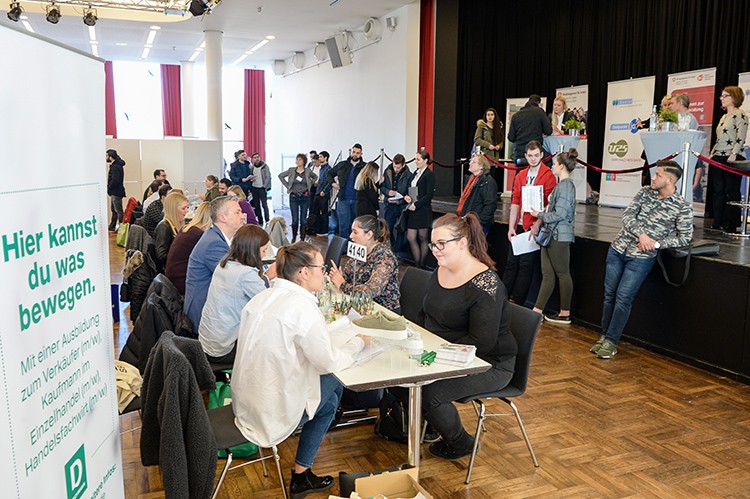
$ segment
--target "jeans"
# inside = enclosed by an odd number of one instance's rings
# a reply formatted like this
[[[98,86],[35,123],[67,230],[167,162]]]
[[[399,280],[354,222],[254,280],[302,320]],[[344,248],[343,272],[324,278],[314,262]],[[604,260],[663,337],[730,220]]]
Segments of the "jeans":
[[[336,235],[338,227],[338,216],[336,210],[330,210],[328,220],[328,236]]]
[[[290,204],[292,219],[292,226],[299,226],[307,227],[307,215],[310,199],[309,195],[294,194],[290,194],[289,200]]]
[[[251,190],[253,197],[251,204],[256,214],[260,226],[263,227],[266,222],[270,221],[270,216],[267,201],[267,192],[265,188],[261,187],[251,187]]]
[[[320,385],[321,397],[320,404],[311,420],[306,411],[303,415],[301,420],[302,430],[299,440],[295,459],[295,463],[306,468],[311,468],[315,456],[325,435],[335,416],[344,388],[332,374],[320,375]]]
[[[337,203],[337,207],[339,236],[348,240],[349,237],[351,226],[355,217],[355,208],[356,200],[345,200],[339,199]]]
[[[605,286],[603,307],[601,323],[602,333],[607,339],[615,344],[619,342],[631,311],[633,301],[639,289],[653,267],[656,258],[633,258],[619,253],[610,246],[607,254],[604,286]]]
[[[112,219],[109,225],[110,229],[114,230],[117,223],[122,223],[124,215],[122,203],[124,197],[118,196],[110,196],[111,202]]]

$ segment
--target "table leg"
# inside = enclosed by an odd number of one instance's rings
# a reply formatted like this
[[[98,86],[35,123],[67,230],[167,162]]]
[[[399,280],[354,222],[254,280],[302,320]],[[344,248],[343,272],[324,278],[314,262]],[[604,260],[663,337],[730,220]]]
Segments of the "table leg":
[[[421,402],[422,394],[420,385],[409,386],[409,415],[408,438],[408,445],[409,463],[411,466],[418,467],[420,462],[421,417]]]

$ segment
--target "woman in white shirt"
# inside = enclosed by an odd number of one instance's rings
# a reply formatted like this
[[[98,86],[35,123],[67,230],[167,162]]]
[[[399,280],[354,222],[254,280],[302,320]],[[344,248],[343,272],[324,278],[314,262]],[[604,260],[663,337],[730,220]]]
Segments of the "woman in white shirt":
[[[210,362],[219,363],[230,363],[234,362],[242,309],[257,294],[269,287],[268,275],[264,275],[262,260],[269,243],[269,236],[260,226],[247,224],[241,227],[232,239],[229,251],[216,268],[212,277],[205,305],[202,312],[198,333],[201,345]]]
[[[318,477],[310,470],[313,460],[338,407],[343,388],[331,373],[351,366],[365,345],[365,338],[356,336],[340,348],[332,346],[325,320],[312,293],[322,291],[326,275],[323,257],[317,248],[305,241],[279,249],[276,262],[278,276],[273,287],[260,293],[243,309],[232,380],[235,421],[242,434],[250,441],[262,447],[277,445],[291,435],[299,425],[303,425],[298,445],[290,488],[292,497],[302,497],[308,493],[327,490],[334,484],[331,476]]]

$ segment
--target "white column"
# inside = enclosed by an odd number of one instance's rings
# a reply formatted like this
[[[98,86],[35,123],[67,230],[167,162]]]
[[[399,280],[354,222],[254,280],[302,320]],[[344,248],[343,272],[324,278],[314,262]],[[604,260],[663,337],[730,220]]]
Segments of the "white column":
[[[194,89],[194,63],[187,61],[181,61],[181,91],[182,113],[182,133],[184,137],[193,137],[196,135],[195,130],[195,112]]]
[[[207,101],[207,134],[209,140],[214,140],[223,141],[222,91],[222,31],[208,30],[204,32],[206,45],[205,50],[207,89],[206,97]]]

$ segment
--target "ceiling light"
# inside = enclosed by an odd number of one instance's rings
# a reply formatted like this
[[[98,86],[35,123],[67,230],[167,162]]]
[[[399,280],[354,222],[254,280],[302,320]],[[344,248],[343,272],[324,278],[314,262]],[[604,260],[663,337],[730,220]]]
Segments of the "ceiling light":
[[[255,52],[257,50],[262,47],[270,41],[268,39],[264,39],[248,50]]]
[[[98,45],[96,44],[91,44],[91,48],[92,52],[93,55],[98,57]]]
[[[149,27],[151,28],[149,29],[154,30],[159,30],[161,29],[160,26],[154,25]]]
[[[189,62],[194,62],[201,53],[201,51],[197,50],[191,55],[190,59],[189,57]]]
[[[96,31],[94,27],[95,26],[89,26],[88,28],[90,39],[90,41],[96,41]]]
[[[97,14],[95,9],[89,8],[84,11],[83,19],[83,23],[89,27],[91,34],[93,27],[96,23],[98,19]],[[94,39],[96,38],[91,38]]]
[[[34,33],[34,31],[32,27],[28,21],[24,20],[21,21],[21,22],[24,26],[26,30],[32,33]]]
[[[145,46],[143,52],[141,56],[142,59],[146,59],[148,57],[151,47],[149,46]]]
[[[20,6],[19,2],[12,2],[7,13],[8,19],[15,22],[18,22],[24,9]]]
[[[276,37],[273,35],[269,35],[265,37],[267,38],[265,39],[270,40],[274,40]]]
[[[238,64],[244,60],[249,55],[246,53],[244,53],[236,59],[230,64],[233,66],[234,66]]]
[[[24,15],[21,15],[20,18],[22,20],[28,20],[28,16]]]
[[[148,38],[146,42],[146,45],[152,45],[153,43],[157,32],[155,30],[151,30],[149,33]]]
[[[127,46],[127,43],[119,42],[115,43],[116,46]]]
[[[201,49],[205,48],[205,39],[199,46]]]
[[[46,7],[46,20],[50,23],[57,24],[62,16],[61,15],[60,8],[53,3]]]

